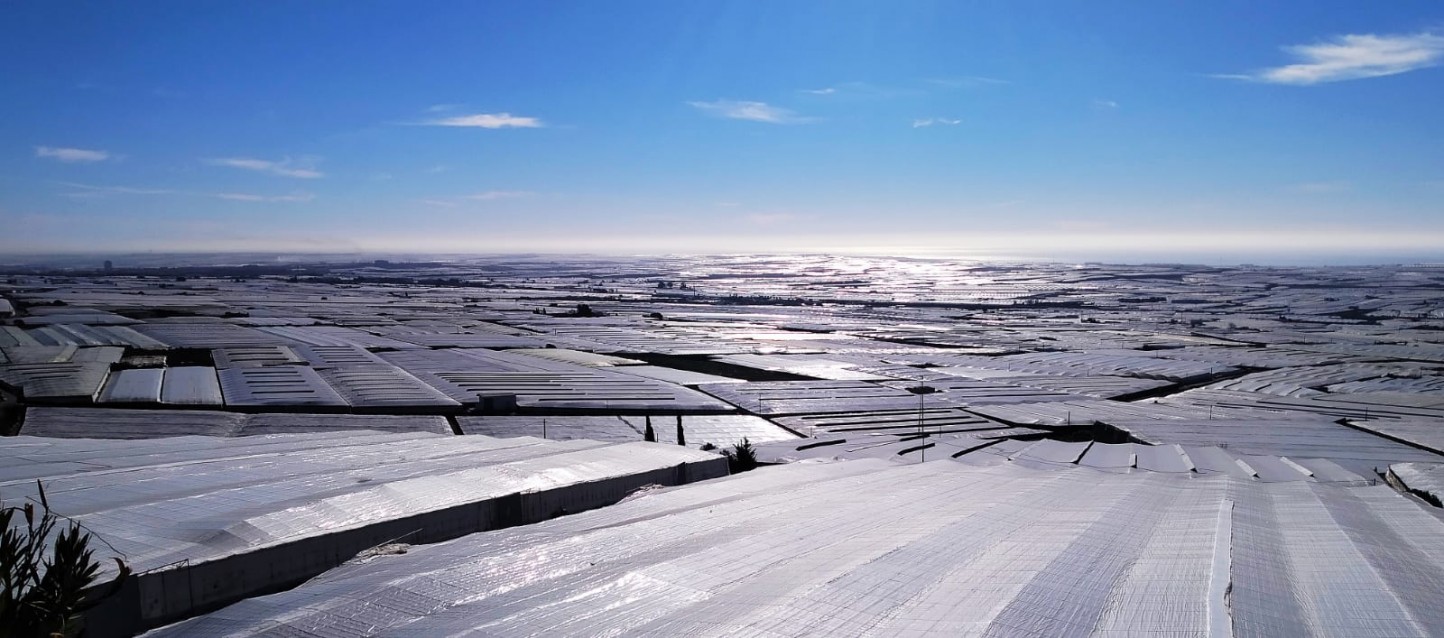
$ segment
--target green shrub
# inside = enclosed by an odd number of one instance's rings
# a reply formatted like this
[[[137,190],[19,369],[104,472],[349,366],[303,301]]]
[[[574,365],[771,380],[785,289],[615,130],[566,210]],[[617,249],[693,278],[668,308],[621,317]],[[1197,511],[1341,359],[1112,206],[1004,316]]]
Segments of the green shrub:
[[[730,450],[724,450],[724,455],[728,458],[729,471],[734,474],[749,471],[756,468],[758,464],[754,448],[745,437],[741,442],[737,444]]]
[[[51,510],[42,486],[37,481],[40,508],[38,512],[33,501],[17,506],[7,506],[0,502],[0,606],[0,635],[22,637],[75,636],[80,632],[80,613],[117,591],[130,572],[125,563],[116,557],[119,574],[105,593],[87,591],[95,582],[100,567],[89,546],[93,536],[74,521],[68,521],[62,532],[54,533],[62,518]]]

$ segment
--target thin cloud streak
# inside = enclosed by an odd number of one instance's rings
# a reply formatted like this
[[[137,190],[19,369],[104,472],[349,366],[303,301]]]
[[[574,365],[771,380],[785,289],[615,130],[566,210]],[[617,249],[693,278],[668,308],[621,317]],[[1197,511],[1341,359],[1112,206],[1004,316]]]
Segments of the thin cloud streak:
[[[217,193],[215,197],[226,200],[248,202],[287,203],[308,202],[314,200],[315,196],[309,193],[298,193],[289,195],[269,196],[241,193]]]
[[[1327,42],[1283,47],[1283,50],[1299,61],[1294,64],[1264,69],[1252,73],[1218,75],[1214,77],[1290,85],[1305,85],[1388,76],[1434,66],[1444,59],[1444,37],[1427,32],[1405,35],[1350,34],[1336,37]]]
[[[273,196],[233,192],[211,193],[152,188],[144,188],[124,186],[102,186],[71,182],[54,182],[58,185],[75,190],[60,195],[73,198],[96,198],[117,195],[152,196],[176,195],[191,197],[209,197],[233,201],[256,202],[309,202],[316,198],[312,193],[297,193]]]
[[[69,182],[55,182],[59,185],[73,189],[79,189],[80,192],[65,193],[64,195],[70,197],[95,197],[114,194],[119,195],[156,195],[177,194],[177,191],[165,189],[142,188],[122,186],[100,186]]]
[[[951,126],[960,124],[963,121],[959,119],[939,118],[921,118],[913,120],[912,128],[922,128],[931,127],[937,125],[942,125]]]
[[[472,201],[493,201],[533,197],[536,193],[529,191],[515,191],[493,190],[455,197],[436,197],[417,200],[421,203],[437,207],[454,208],[465,202]]]
[[[206,164],[235,168],[285,177],[305,179],[313,179],[322,178],[324,174],[314,169],[313,161],[305,159],[295,162],[288,158],[278,161],[273,161],[250,158],[217,158],[205,160]]]
[[[532,196],[534,193],[527,191],[487,191],[466,196],[461,199],[480,201],[490,201],[494,200],[519,198]]]
[[[1294,192],[1308,194],[1329,194],[1345,192],[1352,190],[1353,185],[1347,181],[1322,181],[1318,182],[1310,182],[1294,184],[1287,189]]]
[[[434,126],[470,128],[496,129],[513,128],[542,128],[545,124],[539,119],[534,117],[516,116],[506,112],[500,113],[485,113],[455,116],[422,122],[423,125]]]
[[[817,89],[802,89],[797,92],[809,95],[827,97],[861,99],[887,99],[919,95],[924,92],[914,88],[903,88],[858,81],[851,81]]]
[[[88,163],[104,161],[112,157],[109,152],[101,150],[43,146],[35,146],[35,157],[40,158],[51,159],[68,163]]]
[[[686,103],[709,115],[717,117],[775,124],[796,124],[810,122],[811,118],[803,117],[788,109],[774,106],[762,102],[719,99],[714,101],[691,101]]]
[[[923,80],[927,83],[946,88],[974,88],[986,86],[994,86],[1011,84],[1011,81],[981,76],[963,76],[954,78],[930,78]]]

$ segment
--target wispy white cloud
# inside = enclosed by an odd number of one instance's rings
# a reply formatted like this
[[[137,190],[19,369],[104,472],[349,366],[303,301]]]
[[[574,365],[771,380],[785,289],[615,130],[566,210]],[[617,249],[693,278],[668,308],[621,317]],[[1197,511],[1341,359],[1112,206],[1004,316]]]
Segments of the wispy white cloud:
[[[427,205],[448,208],[453,208],[467,202],[486,201],[493,201],[531,197],[537,194],[530,191],[518,191],[493,190],[453,197],[438,197],[422,199],[418,201]]]
[[[811,118],[803,117],[788,109],[770,105],[763,102],[719,99],[714,101],[691,101],[687,103],[707,114],[718,117],[776,124],[794,124],[810,122]]]
[[[545,125],[540,119],[533,117],[515,116],[509,113],[485,113],[453,116],[421,122],[425,125],[455,127],[495,129],[512,128],[541,128]]]
[[[70,182],[55,182],[74,191],[62,194],[68,197],[98,197],[110,195],[156,195],[177,194],[178,191],[164,189],[142,188],[123,186],[101,186]]]
[[[104,161],[113,157],[108,151],[63,147],[35,146],[35,156],[39,158],[52,159],[63,162],[72,163],[88,163]]]
[[[945,125],[950,126],[960,124],[962,120],[958,119],[940,118],[920,118],[912,120],[912,128],[923,128],[938,125]]]
[[[306,202],[315,199],[314,194],[301,192],[284,195],[264,195],[230,192],[213,193],[155,188],[145,188],[126,186],[107,186],[68,182],[54,182],[72,191],[60,194],[72,198],[97,198],[113,196],[158,196],[171,195],[191,197],[208,197],[234,201],[257,202]]]
[[[1099,109],[1110,110],[1119,108],[1119,103],[1113,100],[1098,98],[1092,101],[1093,107]]]
[[[217,193],[215,197],[226,200],[248,202],[286,203],[307,202],[312,201],[315,197],[312,193],[296,193],[288,195],[271,196],[242,193]]]
[[[867,82],[855,81],[837,83],[823,88],[803,89],[798,92],[808,95],[830,97],[841,99],[845,98],[860,99],[889,99],[920,94],[919,89],[880,85]]]
[[[746,221],[751,224],[761,226],[770,226],[788,223],[798,221],[804,218],[793,213],[782,212],[775,213],[756,213],[750,214],[745,217]]]
[[[447,103],[445,104],[435,104],[425,109],[426,112],[431,113],[438,113],[450,111],[460,108],[461,105],[457,104],[451,104]]]
[[[1354,34],[1339,36],[1322,43],[1281,47],[1285,52],[1297,59],[1296,63],[1243,74],[1223,74],[1215,77],[1292,85],[1305,85],[1394,75],[1437,65],[1444,59],[1444,36],[1427,33],[1395,35]]]
[[[311,179],[322,178],[324,174],[315,169],[315,158],[301,158],[293,161],[290,157],[277,161],[273,161],[250,158],[218,158],[204,160],[209,164],[259,172],[273,175],[294,178]]]
[[[1287,189],[1294,192],[1308,194],[1329,194],[1345,192],[1352,190],[1353,186],[1351,182],[1343,180],[1335,180],[1333,181],[1327,181],[1307,182],[1289,185]]]
[[[946,88],[976,88],[988,86],[995,86],[1011,84],[1010,81],[988,77],[980,76],[961,76],[959,77],[935,78],[927,78],[924,81],[930,84]]]
[[[527,191],[486,191],[461,197],[462,199],[478,201],[488,201],[504,199],[512,199],[532,196],[534,193]]]

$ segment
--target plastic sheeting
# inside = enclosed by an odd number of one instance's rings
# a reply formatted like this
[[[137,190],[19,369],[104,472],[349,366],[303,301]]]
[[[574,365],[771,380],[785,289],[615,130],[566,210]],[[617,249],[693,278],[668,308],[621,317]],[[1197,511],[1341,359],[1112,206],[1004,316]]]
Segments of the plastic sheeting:
[[[215,369],[210,367],[196,366],[166,368],[160,401],[167,404],[184,405],[223,405],[223,397]]]
[[[674,446],[643,443],[609,444],[594,442],[353,432],[221,439],[194,437],[132,441],[11,437],[0,441],[0,488],[8,500],[34,497],[35,479],[43,480],[52,509],[76,520],[107,544],[97,553],[117,552],[139,576],[140,610],[120,596],[109,610],[157,620],[191,613],[200,606],[222,603],[305,579],[387,539],[416,543],[434,542],[485,529],[530,522],[615,502],[631,491],[651,483],[674,484],[726,475],[726,461],[717,455]]]
[[[1129,472],[1137,470],[1170,473],[1226,474],[1237,478],[1269,482],[1303,481],[1366,483],[1375,475],[1367,472],[1356,473],[1326,459],[1238,454],[1234,450],[1210,446],[1115,444],[1042,440],[1009,447],[990,446],[970,452],[963,460],[985,455],[1003,455],[1009,460],[1031,467],[1045,468],[1071,464],[1112,472]]]
[[[347,402],[315,371],[307,367],[293,366],[275,366],[254,368],[233,368],[217,370],[225,404],[233,406],[347,406]]]
[[[642,441],[644,436],[647,418],[636,416],[464,416],[456,418],[463,433],[502,437],[529,436],[562,440],[583,439],[618,442]],[[695,448],[710,443],[718,447],[729,447],[746,439],[755,444],[777,441],[797,441],[798,436],[759,417],[743,415],[683,415],[681,419],[687,444]],[[676,429],[677,417],[668,415],[651,417],[656,442],[677,444]]]
[[[705,412],[731,411],[731,406],[694,390],[660,381],[599,370],[582,368],[577,371],[491,372],[417,372],[417,377],[459,402],[475,403],[480,395],[511,395],[516,397],[518,406],[549,409],[593,411],[651,411],[655,410]]]
[[[256,346],[219,348],[212,351],[212,356],[215,366],[219,369],[300,364],[305,361],[289,347],[280,345]]]
[[[1117,474],[1078,468],[1040,472],[1011,464],[974,468],[951,463],[898,466],[872,460],[829,464],[796,464],[636,498],[612,507],[522,528],[476,535],[336,569],[294,590],[253,600],[154,633],[159,636],[305,635],[318,637],[468,635],[509,636],[681,635],[1074,636],[1111,635],[1192,636],[1328,635],[1362,637],[1444,635],[1444,550],[1428,540],[1444,534],[1444,522],[1383,486],[1263,483],[1221,475]]]
[[[109,363],[50,363],[16,364],[0,366],[0,381],[22,388],[27,399],[33,400],[38,399],[55,401],[88,402],[96,398],[109,373]]]
[[[1439,453],[1444,455],[1444,420],[1415,419],[1407,420],[1382,419],[1348,421],[1352,427]]]
[[[356,365],[338,368],[330,368],[319,371],[321,377],[353,407],[433,407],[460,406],[458,402],[406,372],[389,364],[378,363],[370,365]]]
[[[122,370],[112,373],[101,393],[99,403],[157,403],[160,399],[164,370],[159,368],[151,369],[136,369]]]
[[[222,436],[245,436],[261,434],[369,430],[391,432],[450,434],[451,430],[445,417],[432,415],[385,416],[381,415],[309,414],[268,413],[258,414],[193,410],[151,410],[84,408],[33,407],[28,412],[22,433],[31,436],[78,438],[131,439],[171,437],[189,435]]]
[[[1414,463],[1403,463],[1389,466],[1389,478],[1410,491],[1424,496],[1431,499],[1431,503],[1437,506],[1444,501],[1444,464]]]
[[[1226,446],[1231,453],[1328,459],[1360,474],[1369,475],[1391,463],[1412,461],[1429,462],[1444,462],[1444,456],[1332,422],[1310,418],[1306,419],[1234,419],[1150,420],[1116,419],[1107,422],[1145,442],[1205,446]]]
[[[780,381],[739,384],[708,384],[699,387],[704,391],[737,406],[757,414],[773,416],[864,411],[918,409],[918,398],[904,390],[861,381]],[[929,398],[934,405],[944,402],[936,395]]]

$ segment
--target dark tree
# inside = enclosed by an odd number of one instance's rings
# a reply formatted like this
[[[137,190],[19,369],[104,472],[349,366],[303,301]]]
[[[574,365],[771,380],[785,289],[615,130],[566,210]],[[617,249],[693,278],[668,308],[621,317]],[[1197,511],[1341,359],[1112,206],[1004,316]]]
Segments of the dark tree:
[[[36,511],[35,502],[13,507],[0,503],[0,598],[0,636],[77,636],[81,630],[80,614],[117,591],[131,572],[119,558],[115,558],[119,574],[104,593],[88,591],[95,582],[100,567],[89,546],[92,536],[72,520],[58,535],[54,532],[62,518],[51,510],[42,487],[37,481],[40,510]]]
[[[729,470],[733,474],[754,470],[758,465],[755,449],[745,437],[741,442],[737,444],[730,450],[724,450],[724,455],[728,458]]]

